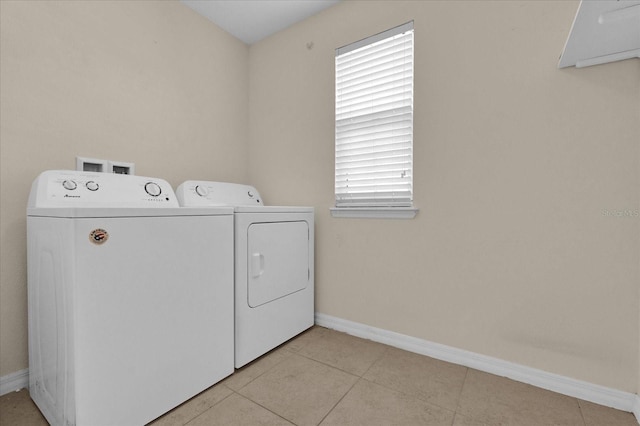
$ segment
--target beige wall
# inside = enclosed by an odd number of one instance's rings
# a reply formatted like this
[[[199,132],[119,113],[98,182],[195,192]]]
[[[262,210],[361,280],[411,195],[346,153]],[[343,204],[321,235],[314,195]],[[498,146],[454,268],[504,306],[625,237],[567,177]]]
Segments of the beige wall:
[[[307,204],[316,206],[316,311],[633,393],[639,392],[639,217],[616,217],[619,210],[639,211],[640,59],[581,69],[556,69],[578,2],[517,1],[421,2],[346,1],[250,48],[250,111],[249,180],[259,186],[267,204]],[[334,107],[334,49],[410,20],[415,20],[415,204],[421,211],[414,220],[333,219],[328,212],[333,203]]]
[[[137,175],[162,177],[177,185],[187,179],[211,179],[245,181],[248,133],[248,47],[178,2],[158,1],[70,1],[2,1],[0,5],[1,28],[0,135],[1,148],[0,377],[28,367],[27,354],[25,210],[31,181],[44,169],[75,168],[75,156],[81,156],[135,162]]]

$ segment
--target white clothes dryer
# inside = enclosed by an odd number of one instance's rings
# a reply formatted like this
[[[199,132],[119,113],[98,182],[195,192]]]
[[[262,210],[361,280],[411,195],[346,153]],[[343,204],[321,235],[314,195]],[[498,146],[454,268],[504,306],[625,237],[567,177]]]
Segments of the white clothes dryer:
[[[27,211],[29,365],[29,392],[50,425],[143,425],[233,373],[233,208],[184,209],[179,207],[173,190],[165,180],[136,176],[70,171],[49,171],[41,174],[32,185]]]
[[[197,207],[229,205],[235,208],[235,367],[239,368],[314,325],[314,207],[265,206],[258,191],[253,186],[230,183],[199,181],[186,181],[175,190],[178,200],[182,207]]]

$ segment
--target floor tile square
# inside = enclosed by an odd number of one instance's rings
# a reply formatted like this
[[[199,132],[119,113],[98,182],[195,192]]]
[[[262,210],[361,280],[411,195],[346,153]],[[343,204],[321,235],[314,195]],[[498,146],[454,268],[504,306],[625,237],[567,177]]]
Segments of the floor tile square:
[[[285,343],[283,347],[293,352],[298,352],[311,343],[322,337],[323,335],[331,330],[316,325],[312,327]]]
[[[426,425],[440,426],[445,425],[451,425],[454,416],[454,412],[425,402],[365,380],[360,380],[330,413],[321,424],[321,426],[364,425],[370,426],[381,425],[413,426]]]
[[[368,340],[363,339],[346,334],[330,330],[326,330],[323,334],[317,337],[310,342],[297,353],[321,362],[355,375],[362,376],[371,366],[375,361],[379,359],[386,350],[387,346]]]
[[[219,426],[240,425],[263,426],[292,426],[292,424],[279,416],[235,393],[186,424],[189,426]]]
[[[365,379],[436,405],[452,410],[456,409],[464,381],[467,368],[402,350],[390,347],[384,354],[366,373],[363,377]]]
[[[237,391],[266,372],[267,371],[285,360],[293,354],[293,353],[285,348],[281,347],[275,349],[250,363],[235,371],[236,372],[221,382],[226,386],[235,391]]]
[[[457,413],[484,423],[488,425],[516,425],[520,426],[557,425],[584,425],[577,399],[529,385],[475,370],[469,368],[462,392]]]
[[[279,364],[240,390],[240,394],[281,416],[298,425],[317,425],[348,391],[358,379],[358,377],[295,354],[284,362]]]
[[[27,389],[23,389],[17,392],[11,392],[0,397],[0,425],[16,425],[45,426],[49,424],[31,399]]]
[[[617,426],[636,426],[640,425],[640,421],[636,419],[632,413],[622,411],[596,404],[581,400],[578,401],[586,426],[616,425]]]
[[[152,422],[149,426],[181,426],[203,413],[219,402],[229,396],[232,392],[229,388],[221,384],[217,384],[206,390]]]

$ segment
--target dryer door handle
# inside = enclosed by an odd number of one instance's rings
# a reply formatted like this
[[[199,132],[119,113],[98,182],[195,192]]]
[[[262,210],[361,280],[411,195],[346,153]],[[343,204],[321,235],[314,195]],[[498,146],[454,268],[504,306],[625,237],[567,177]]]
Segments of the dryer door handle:
[[[260,253],[253,253],[251,257],[251,277],[256,278],[262,275],[264,271],[264,255]]]

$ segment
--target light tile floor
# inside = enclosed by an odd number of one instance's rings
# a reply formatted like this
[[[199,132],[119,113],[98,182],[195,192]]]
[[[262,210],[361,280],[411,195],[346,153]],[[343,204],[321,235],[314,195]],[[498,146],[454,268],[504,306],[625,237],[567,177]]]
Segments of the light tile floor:
[[[316,326],[257,360],[153,422],[152,426],[186,425],[190,426],[211,425],[341,425],[444,425],[451,426],[516,425],[639,426],[632,414],[605,407],[464,367],[426,357]],[[37,425],[46,423],[25,390],[0,397],[0,425]]]

